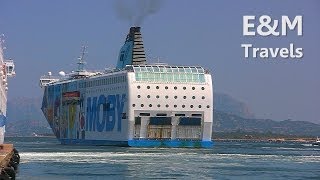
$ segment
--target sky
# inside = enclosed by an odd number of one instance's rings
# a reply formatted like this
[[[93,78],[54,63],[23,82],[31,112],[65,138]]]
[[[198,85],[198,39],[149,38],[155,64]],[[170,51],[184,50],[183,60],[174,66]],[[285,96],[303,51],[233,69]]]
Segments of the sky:
[[[145,18],[141,25],[146,53],[150,63],[159,61],[179,65],[200,65],[210,70],[213,76],[214,91],[227,94],[247,104],[257,118],[267,118],[277,120],[283,120],[287,119],[309,121],[320,123],[320,61],[319,57],[320,49],[320,1],[315,0],[303,1],[286,0],[282,1],[273,0],[269,1],[237,1],[185,0],[171,1],[167,0],[159,3],[159,10]],[[82,44],[88,46],[87,63],[87,69],[103,69],[107,67],[115,67],[119,51],[124,42],[129,29],[134,24],[119,17],[117,1],[55,0],[0,0],[0,33],[5,33],[6,45],[5,57],[14,59],[16,66],[16,77],[11,79],[9,83],[9,100],[15,97],[42,97],[42,91],[38,84],[40,76],[50,71],[55,75],[62,70],[67,72],[76,68],[76,64]],[[243,19],[245,15],[256,15],[255,26],[259,25],[258,18],[262,15],[268,15],[274,19],[281,20],[282,15],[292,18],[298,15],[303,16],[303,36],[298,36],[295,30],[288,32],[287,36],[269,36],[265,37],[257,35],[253,37],[243,36]],[[303,58],[299,59],[285,58],[270,58],[266,59],[256,58],[244,58],[244,50],[240,45],[250,43],[255,47],[264,48],[289,48],[289,44],[293,43],[296,48],[303,48]],[[133,1],[123,0],[121,5],[138,10]]]

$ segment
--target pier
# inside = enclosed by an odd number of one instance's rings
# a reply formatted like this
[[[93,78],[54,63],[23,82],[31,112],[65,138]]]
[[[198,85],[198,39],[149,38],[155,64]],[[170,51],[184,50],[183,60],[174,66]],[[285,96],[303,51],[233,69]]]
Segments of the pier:
[[[0,144],[0,167],[1,169],[0,180],[11,179],[15,179],[15,177],[19,162],[20,162],[20,157],[17,150],[13,147],[13,144]]]

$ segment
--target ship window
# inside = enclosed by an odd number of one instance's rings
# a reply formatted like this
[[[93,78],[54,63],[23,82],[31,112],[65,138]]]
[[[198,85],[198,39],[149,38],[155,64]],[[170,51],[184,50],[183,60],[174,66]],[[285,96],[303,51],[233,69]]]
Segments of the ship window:
[[[175,114],[175,116],[185,116],[185,114]]]
[[[197,73],[197,69],[195,67],[191,67],[192,74],[193,73]]]
[[[186,96],[183,96],[183,99],[186,99]]]
[[[195,87],[192,87],[192,90],[195,90]]]
[[[174,105],[174,108],[178,107],[176,106],[178,105]]]
[[[159,86],[156,86],[156,89],[159,89]]]
[[[140,89],[141,88],[138,84],[137,88]]]
[[[198,107],[201,108],[203,106],[199,105]]]
[[[167,103],[166,105],[167,109],[169,106]]]
[[[135,104],[132,104],[133,107],[135,107]]]
[[[156,116],[167,116],[167,114],[165,113],[157,113]]]
[[[137,95],[138,98],[142,97],[140,96],[142,95]]]
[[[140,113],[140,116],[150,116],[150,113]]]
[[[168,86],[165,86],[165,89],[168,89]]]
[[[174,96],[175,99],[177,99],[177,96]]]
[[[147,95],[147,98],[150,98],[150,95]]]
[[[202,87],[201,89],[204,90],[206,88]]]
[[[157,107],[160,107],[160,104],[158,104]]]
[[[141,107],[144,107],[144,104],[141,104]]]
[[[195,96],[192,96],[192,99],[195,99]]]
[[[190,108],[193,108],[193,105],[190,105]]]
[[[159,98],[159,95],[157,95],[156,98]]]
[[[168,99],[168,95],[166,95],[165,98]]]
[[[185,105],[182,105],[182,108],[185,108]]]
[[[149,104],[149,107],[152,107],[152,104]]]
[[[159,72],[159,68],[157,67],[153,67],[154,72]]]
[[[200,67],[197,67],[198,73],[204,73],[204,69]]]
[[[147,86],[147,89],[150,89],[150,86]]]
[[[193,114],[190,116],[202,117],[202,114]]]
[[[183,87],[183,90],[186,90],[186,87]]]
[[[207,108],[210,108],[209,104],[208,106],[207,104]]]
[[[174,89],[177,90],[177,87],[175,85]]]
[[[202,96],[202,99],[205,99],[205,96]]]

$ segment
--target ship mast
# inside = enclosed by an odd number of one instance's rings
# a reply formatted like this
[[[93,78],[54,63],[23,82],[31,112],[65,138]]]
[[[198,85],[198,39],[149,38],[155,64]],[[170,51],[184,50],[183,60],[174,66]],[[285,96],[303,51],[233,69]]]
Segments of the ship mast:
[[[78,61],[79,60],[77,64],[78,64],[78,67],[77,72],[83,72],[85,71],[85,67],[86,61],[85,63],[84,57],[87,52],[86,53],[87,46],[82,46],[82,49],[80,57],[78,57]]]

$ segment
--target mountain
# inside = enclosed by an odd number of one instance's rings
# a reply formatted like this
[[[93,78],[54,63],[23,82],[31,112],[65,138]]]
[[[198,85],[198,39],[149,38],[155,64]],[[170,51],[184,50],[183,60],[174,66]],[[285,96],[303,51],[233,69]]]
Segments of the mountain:
[[[248,118],[254,118],[254,114],[250,111],[249,107],[244,103],[239,101],[231,96],[223,93],[215,93],[214,96],[214,106],[216,111],[218,111],[236,115],[241,117]]]
[[[215,94],[215,102],[214,121],[213,128],[214,132],[234,132],[238,131],[247,132],[272,133],[290,135],[300,135],[319,136],[320,130],[320,125],[314,123],[303,121],[294,121],[288,120],[278,121],[267,119],[257,119],[251,118],[253,115],[244,103],[238,101],[224,94]],[[6,136],[30,136],[34,134],[52,134],[52,132],[40,109],[42,98],[16,98],[10,100],[8,103],[8,120],[6,128]]]
[[[311,122],[303,121],[296,121],[288,120],[278,121],[267,119],[250,119],[227,113],[218,111],[214,111],[214,117],[213,132],[234,132],[238,131],[247,132],[268,133],[279,134],[289,135],[302,136],[319,136],[320,130],[320,124],[316,124]]]
[[[6,129],[6,135],[11,136],[29,136],[35,133],[45,134],[52,133],[51,129],[50,129],[49,125],[45,119],[40,108],[41,108],[41,104],[42,100],[41,98],[34,98],[18,97],[20,98],[15,98],[8,101],[7,115],[8,119]]]

